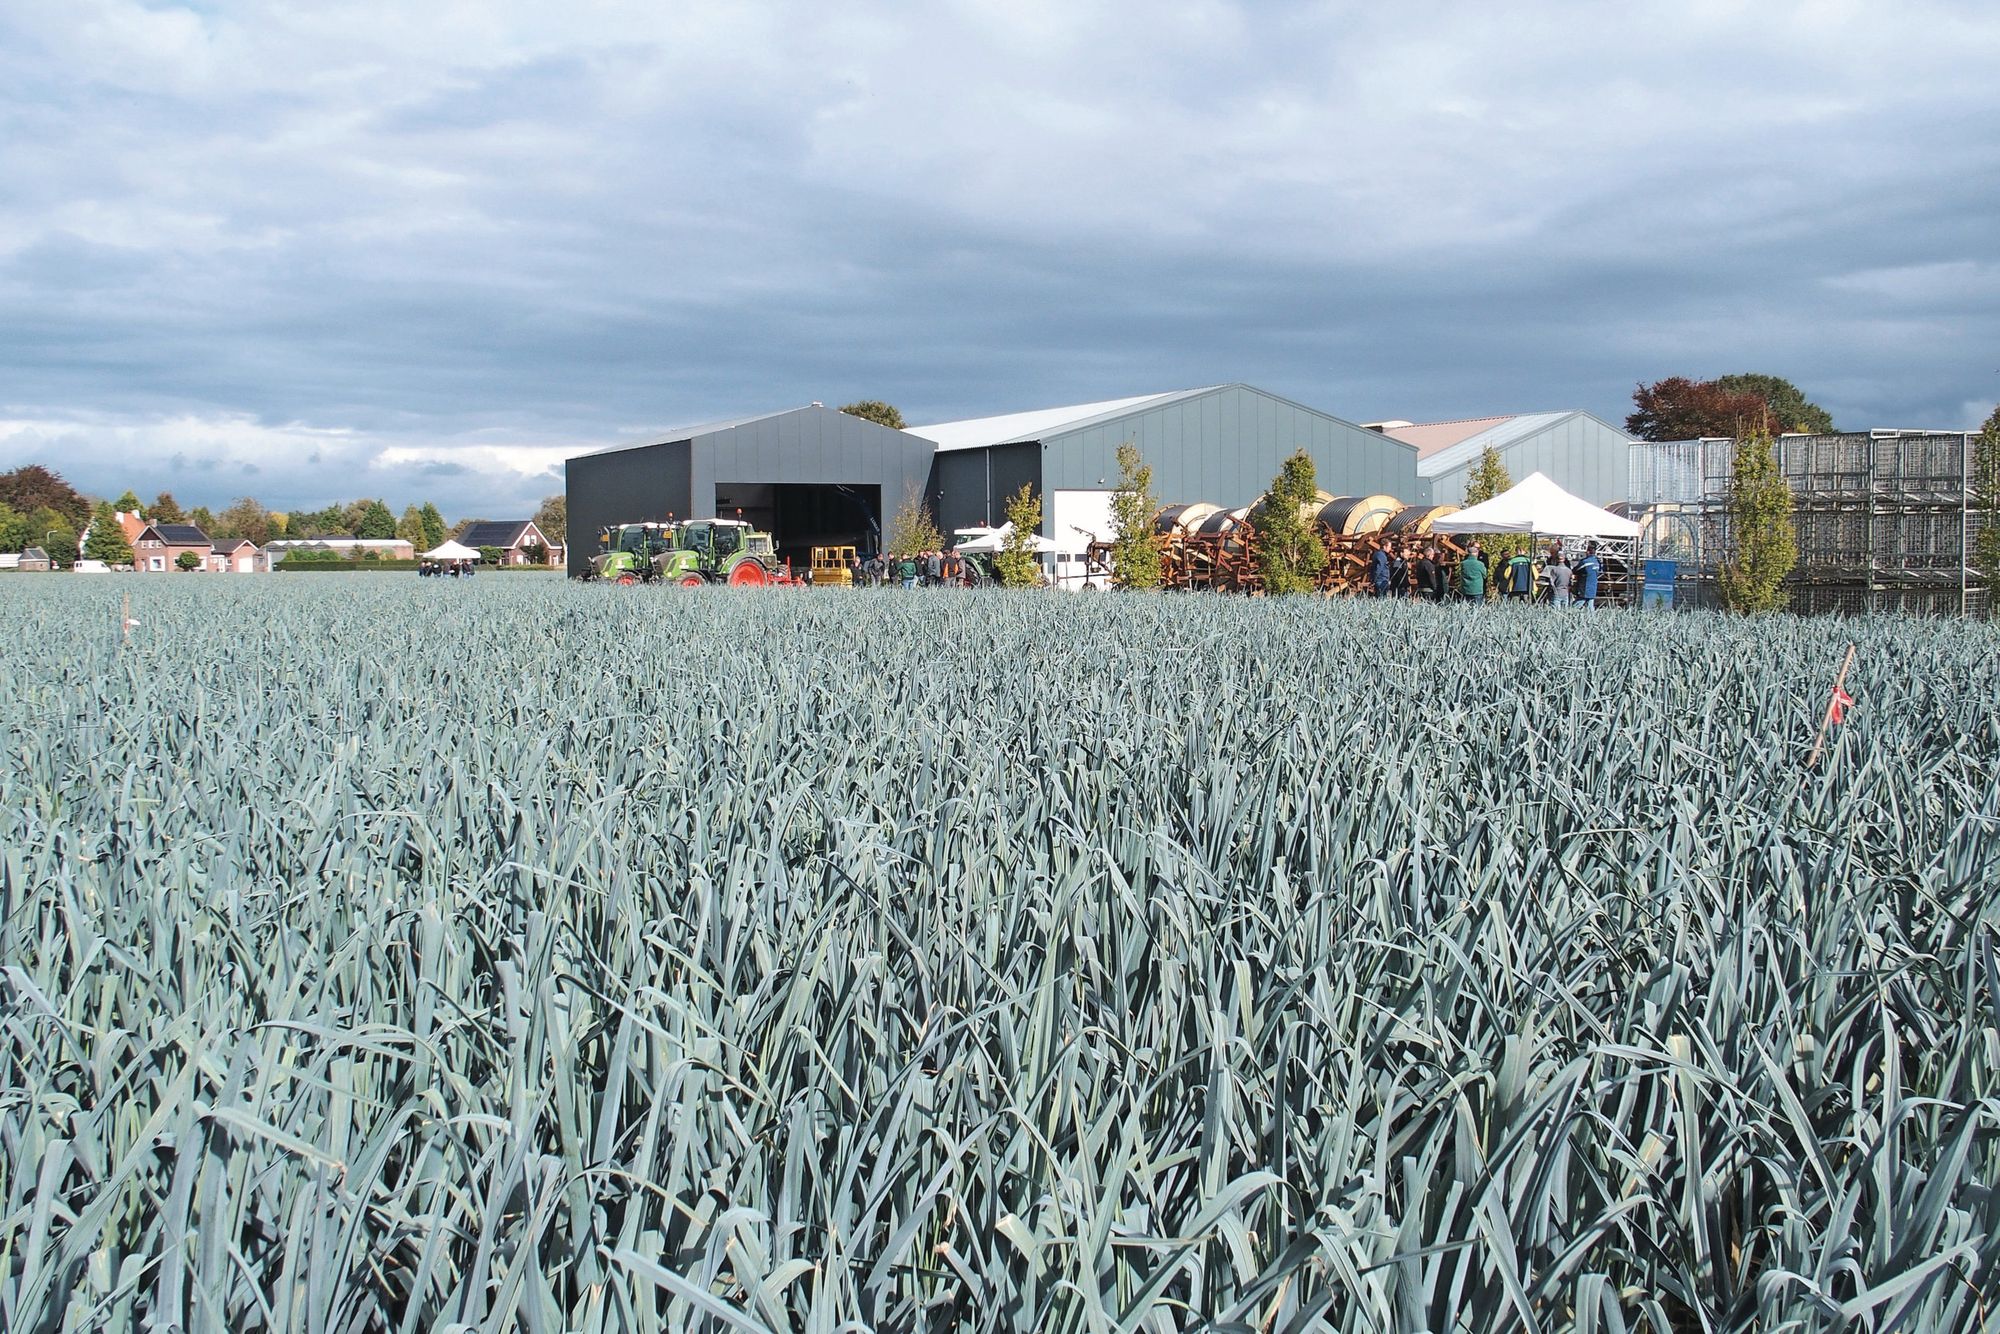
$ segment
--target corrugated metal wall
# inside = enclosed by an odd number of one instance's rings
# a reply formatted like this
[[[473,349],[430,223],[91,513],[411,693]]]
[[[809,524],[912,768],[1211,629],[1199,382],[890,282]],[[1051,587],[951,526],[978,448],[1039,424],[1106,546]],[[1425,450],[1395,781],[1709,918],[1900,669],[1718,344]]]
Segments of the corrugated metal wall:
[[[1153,490],[1163,504],[1203,501],[1229,506],[1244,505],[1264,491],[1290,453],[1302,446],[1314,456],[1319,487],[1335,494],[1389,493],[1410,500],[1417,494],[1416,451],[1401,442],[1248,386],[1233,385],[1043,441],[1042,485],[1050,489],[1096,489],[1117,483],[1116,447],[1128,440],[1136,444],[1153,470]]]
[[[565,462],[570,521],[569,574],[581,575],[598,549],[598,531],[611,524],[716,516],[717,484],[746,483],[837,484],[880,487],[884,522],[898,507],[907,486],[921,494],[929,475],[933,448],[929,442],[826,407],[809,407],[773,415],[681,441],[581,456]]]
[[[1511,478],[1517,482],[1539,470],[1561,486],[1593,504],[1604,505],[1628,500],[1630,478],[1630,441],[1621,432],[1581,412],[1557,422],[1528,437],[1501,447],[1498,452]],[[1427,479],[1427,492],[1421,504],[1462,504],[1468,476],[1477,463],[1476,456],[1448,472]]]
[[[717,484],[739,483],[834,484],[880,486],[885,524],[900,504],[907,487],[921,495],[930,475],[933,446],[927,441],[830,408],[807,407],[694,438],[691,517],[714,517]]]
[[[1006,500],[1024,484],[1039,494],[1042,489],[1042,450],[1033,443],[938,452],[932,471],[929,495],[940,528],[948,538],[955,529],[976,526],[996,526],[1004,521]]]
[[[585,573],[599,549],[599,532],[609,525],[637,522],[661,522],[690,516],[690,443],[683,441],[582,456],[565,461],[569,538],[566,569],[573,578]]]

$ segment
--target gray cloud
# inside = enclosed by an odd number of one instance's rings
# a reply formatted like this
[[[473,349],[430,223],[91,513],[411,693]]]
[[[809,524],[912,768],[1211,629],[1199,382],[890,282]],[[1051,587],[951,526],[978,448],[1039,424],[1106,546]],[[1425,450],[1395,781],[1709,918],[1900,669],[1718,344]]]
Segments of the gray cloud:
[[[320,14],[242,2],[188,9],[123,0],[26,0],[0,18],[0,466],[37,457],[105,494],[254,486],[265,503],[296,507],[366,493],[466,512],[522,512],[560,483],[559,457],[669,424],[818,399],[888,397],[919,421],[1241,378],[1359,420],[1580,406],[1617,420],[1636,380],[1754,368],[1792,377],[1848,424],[1971,425],[2000,390],[1992,350],[2000,340],[2000,144],[1992,139],[2000,20],[1976,3],[1587,6],[1546,0],[1485,12],[1433,5],[943,3],[917,25],[889,6],[605,7],[560,18],[527,4],[488,6],[474,25],[379,0]]]

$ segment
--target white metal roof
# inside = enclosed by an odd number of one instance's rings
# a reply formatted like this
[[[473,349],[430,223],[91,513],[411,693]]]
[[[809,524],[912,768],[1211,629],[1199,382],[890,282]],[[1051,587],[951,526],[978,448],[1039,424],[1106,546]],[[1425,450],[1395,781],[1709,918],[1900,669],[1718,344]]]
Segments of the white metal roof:
[[[1475,462],[1486,448],[1503,449],[1577,414],[1578,410],[1521,414],[1508,417],[1453,444],[1419,459],[1417,467],[1420,476],[1430,478],[1438,477]]]
[[[649,433],[639,439],[597,449],[590,453],[601,454],[650,447],[654,445],[684,441],[821,405],[817,404],[804,404],[773,411],[759,412],[743,416],[672,428],[662,431]]]
[[[935,442],[940,452],[1035,441],[1093,424],[1099,420],[1119,416],[1210,392],[1215,386],[1206,387],[1000,415],[909,427],[907,432]]]

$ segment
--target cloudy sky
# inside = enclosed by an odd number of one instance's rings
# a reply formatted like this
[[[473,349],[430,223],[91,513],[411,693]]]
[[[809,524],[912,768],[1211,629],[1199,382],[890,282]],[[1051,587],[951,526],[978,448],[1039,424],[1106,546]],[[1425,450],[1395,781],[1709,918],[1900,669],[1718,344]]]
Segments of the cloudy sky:
[[[1357,421],[1583,407],[1621,421],[1635,380],[1756,369],[1791,377],[1846,425],[1976,426],[2000,394],[2000,10],[1982,3],[1272,3],[1087,0],[777,3],[670,0],[351,0],[329,5],[228,0],[10,0],[0,8],[0,467],[44,461],[96,493],[169,488],[189,506],[250,494],[279,509],[368,495],[438,502],[449,515],[522,513],[559,485],[562,457],[674,425],[817,400],[883,397],[918,423],[1241,379]]]

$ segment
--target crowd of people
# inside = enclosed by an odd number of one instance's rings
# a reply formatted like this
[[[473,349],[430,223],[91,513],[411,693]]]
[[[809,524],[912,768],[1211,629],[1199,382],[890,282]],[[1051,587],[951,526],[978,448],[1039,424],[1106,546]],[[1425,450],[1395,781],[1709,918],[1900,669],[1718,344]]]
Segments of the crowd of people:
[[[438,561],[426,560],[419,563],[417,572],[420,577],[433,577],[470,578],[474,576],[476,561]]]
[[[880,586],[895,584],[907,589],[923,586],[968,586],[980,582],[980,573],[965,556],[951,550],[930,550],[900,555],[876,553],[853,564],[856,585]]]
[[[1367,587],[1376,597],[1412,597],[1437,602],[1456,600],[1481,601],[1494,594],[1510,602],[1546,601],[1553,605],[1596,606],[1603,565],[1597,542],[1589,542],[1573,560],[1560,542],[1550,543],[1542,558],[1524,550],[1496,563],[1489,561],[1480,541],[1475,538],[1455,568],[1449,564],[1442,549],[1432,543],[1387,541],[1370,556]]]

